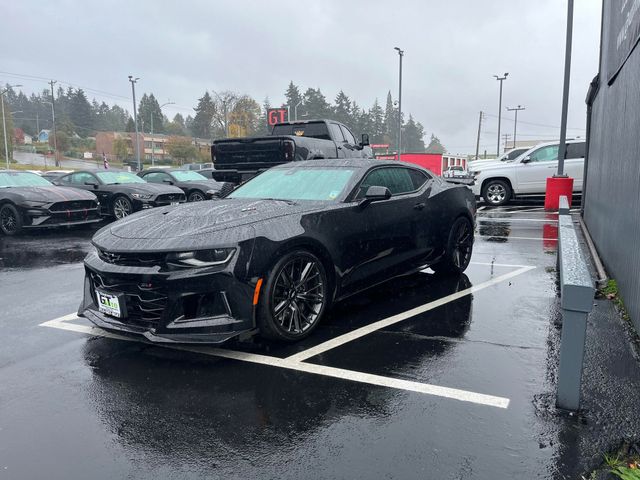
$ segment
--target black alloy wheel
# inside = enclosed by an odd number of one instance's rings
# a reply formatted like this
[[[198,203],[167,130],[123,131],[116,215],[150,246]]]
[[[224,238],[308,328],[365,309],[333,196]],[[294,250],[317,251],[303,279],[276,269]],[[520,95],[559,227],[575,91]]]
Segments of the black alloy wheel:
[[[5,235],[15,235],[22,230],[22,219],[16,207],[10,204],[4,204],[0,209],[0,228]]]
[[[189,194],[188,198],[188,202],[193,202],[204,201],[205,197],[204,193],[198,190],[194,190]]]
[[[467,217],[459,217],[452,226],[448,238],[445,255],[438,263],[431,266],[434,271],[438,273],[459,274],[465,271],[469,264],[473,252],[474,234],[472,223]]]
[[[487,181],[482,190],[482,196],[485,202],[493,206],[500,206],[506,204],[511,198],[512,192],[508,183],[503,180],[496,179]]]
[[[133,212],[133,208],[130,200],[123,196],[119,196],[114,199],[113,204],[113,214],[116,219],[121,219],[129,215]]]
[[[315,255],[303,250],[298,250],[284,255],[274,266],[269,273],[262,301],[259,306],[258,317],[261,334],[268,338],[290,342],[299,340],[309,335],[318,324],[328,304],[328,289],[327,276],[323,264]]]

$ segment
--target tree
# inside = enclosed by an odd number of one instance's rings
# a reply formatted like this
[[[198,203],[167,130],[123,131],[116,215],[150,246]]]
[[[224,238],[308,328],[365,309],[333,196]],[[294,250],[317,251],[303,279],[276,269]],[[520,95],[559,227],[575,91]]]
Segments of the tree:
[[[133,119],[134,118],[129,117],[126,124],[125,131],[131,133],[135,132],[135,123]]]
[[[57,144],[57,157],[61,157],[68,151],[71,144],[69,134],[64,130],[58,129],[56,133],[55,138],[57,142],[54,142],[54,135],[53,131],[50,132],[49,139],[49,145],[54,148]]]
[[[202,138],[211,138],[211,128],[214,108],[213,101],[208,91],[206,91],[202,97],[198,100],[198,104],[195,109],[196,114],[189,128],[194,136]]]
[[[308,88],[304,95],[304,117],[307,119],[319,119],[331,117],[332,110],[324,95],[321,92],[319,88],[318,89]]]
[[[129,143],[125,137],[117,136],[114,140],[112,146],[112,150],[117,159],[122,160],[129,157]]]
[[[438,137],[437,137],[433,134],[432,133],[429,144],[424,152],[429,153],[441,154],[446,153],[446,149],[445,148],[441,143]]]
[[[397,109],[394,104],[390,91],[388,91],[384,117],[384,137],[385,143],[390,143],[392,148],[397,148],[397,141],[398,119]]]
[[[12,159],[13,157],[13,148],[14,130],[13,119],[11,113],[11,108],[3,95],[0,101],[2,101],[4,105],[5,118],[5,122],[7,135],[7,142],[9,158]],[[3,162],[6,163],[6,159],[4,145],[4,129],[2,125],[0,125],[0,158],[2,158]],[[1,104],[0,108],[2,108]]]
[[[409,119],[404,128],[402,137],[403,143],[403,151],[417,153],[424,152],[425,148],[423,139],[424,135],[424,131],[422,125],[414,121],[412,115],[409,115]]]
[[[376,98],[373,105],[369,111],[369,116],[371,128],[370,134],[372,143],[384,143],[385,127],[385,119],[384,112],[378,101],[378,99]]]
[[[291,115],[293,116],[295,107],[298,103],[302,101],[303,98],[300,92],[299,88],[291,81],[285,93],[286,104],[284,105],[290,108]],[[293,121],[293,118],[289,119]]]
[[[164,133],[165,130],[164,125],[164,118],[158,102],[152,93],[148,96],[145,92],[140,101],[138,111],[138,117],[139,121],[142,126],[141,130],[149,132],[151,131],[151,123],[153,118],[153,129],[154,133]]]
[[[185,125],[184,119],[181,114],[177,113],[172,121],[166,123],[166,133],[172,135],[187,136],[187,131]]]
[[[74,92],[72,91],[71,95],[67,100],[68,104],[67,111],[67,115],[72,126],[73,133],[76,133],[82,137],[86,137],[93,133],[94,124],[93,126],[94,115],[91,104],[88,101],[84,92],[81,88]]]
[[[167,140],[165,147],[171,157],[176,160],[180,161],[181,166],[188,160],[193,159],[198,157],[198,150],[192,143],[190,137],[170,136]]]
[[[229,116],[230,125],[235,125],[240,128],[240,136],[249,136],[254,135],[260,132],[261,113],[260,106],[257,102],[247,95],[243,95],[237,99],[233,109]]]
[[[223,138],[230,135],[230,126],[234,117],[234,111],[236,118],[242,116],[240,111],[235,112],[239,102],[244,102],[247,98],[256,105],[259,111],[259,105],[249,97],[245,96],[241,96],[231,91],[218,92],[214,92],[211,127],[212,129],[213,138]]]
[[[335,98],[335,105],[333,118],[338,121],[344,124],[353,129],[354,125],[354,120],[352,114],[351,105],[351,101],[347,95],[341,90]]]

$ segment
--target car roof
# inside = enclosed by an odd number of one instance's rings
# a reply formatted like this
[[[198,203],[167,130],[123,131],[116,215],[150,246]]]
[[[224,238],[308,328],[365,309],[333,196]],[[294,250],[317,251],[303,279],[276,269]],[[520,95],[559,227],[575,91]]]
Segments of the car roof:
[[[290,162],[279,165],[273,168],[283,169],[295,167],[309,168],[318,167],[327,167],[350,168],[367,169],[376,166],[399,166],[422,169],[424,169],[416,164],[392,160],[382,160],[362,158],[348,158],[344,159],[321,159]]]
[[[24,173],[38,175],[38,174],[33,171],[28,170],[24,170],[6,169],[2,169],[1,171],[0,169],[0,173]]]
[[[164,172],[162,173],[170,172],[174,172],[178,171],[182,172],[186,171],[199,172],[196,170],[186,170],[181,168],[175,167],[151,167],[153,168],[146,169],[139,173]]]

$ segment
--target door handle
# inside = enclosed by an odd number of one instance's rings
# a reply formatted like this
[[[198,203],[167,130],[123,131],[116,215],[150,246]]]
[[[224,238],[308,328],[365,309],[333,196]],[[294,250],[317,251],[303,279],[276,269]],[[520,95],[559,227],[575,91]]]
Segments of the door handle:
[[[416,203],[413,208],[417,210],[423,210],[425,208],[426,204],[424,203]]]

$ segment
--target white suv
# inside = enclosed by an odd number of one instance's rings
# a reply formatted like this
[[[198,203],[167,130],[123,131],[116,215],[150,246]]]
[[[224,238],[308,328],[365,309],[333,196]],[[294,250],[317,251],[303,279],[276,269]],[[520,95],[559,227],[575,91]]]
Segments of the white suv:
[[[481,196],[488,204],[496,206],[505,204],[511,199],[517,196],[544,195],[546,188],[546,179],[554,175],[557,170],[559,142],[549,142],[540,144],[531,148],[513,160],[470,165],[470,174],[474,179],[472,190],[476,196]],[[565,174],[574,179],[573,189],[574,193],[582,192],[584,158],[585,154],[585,140],[568,140],[564,165]]]

